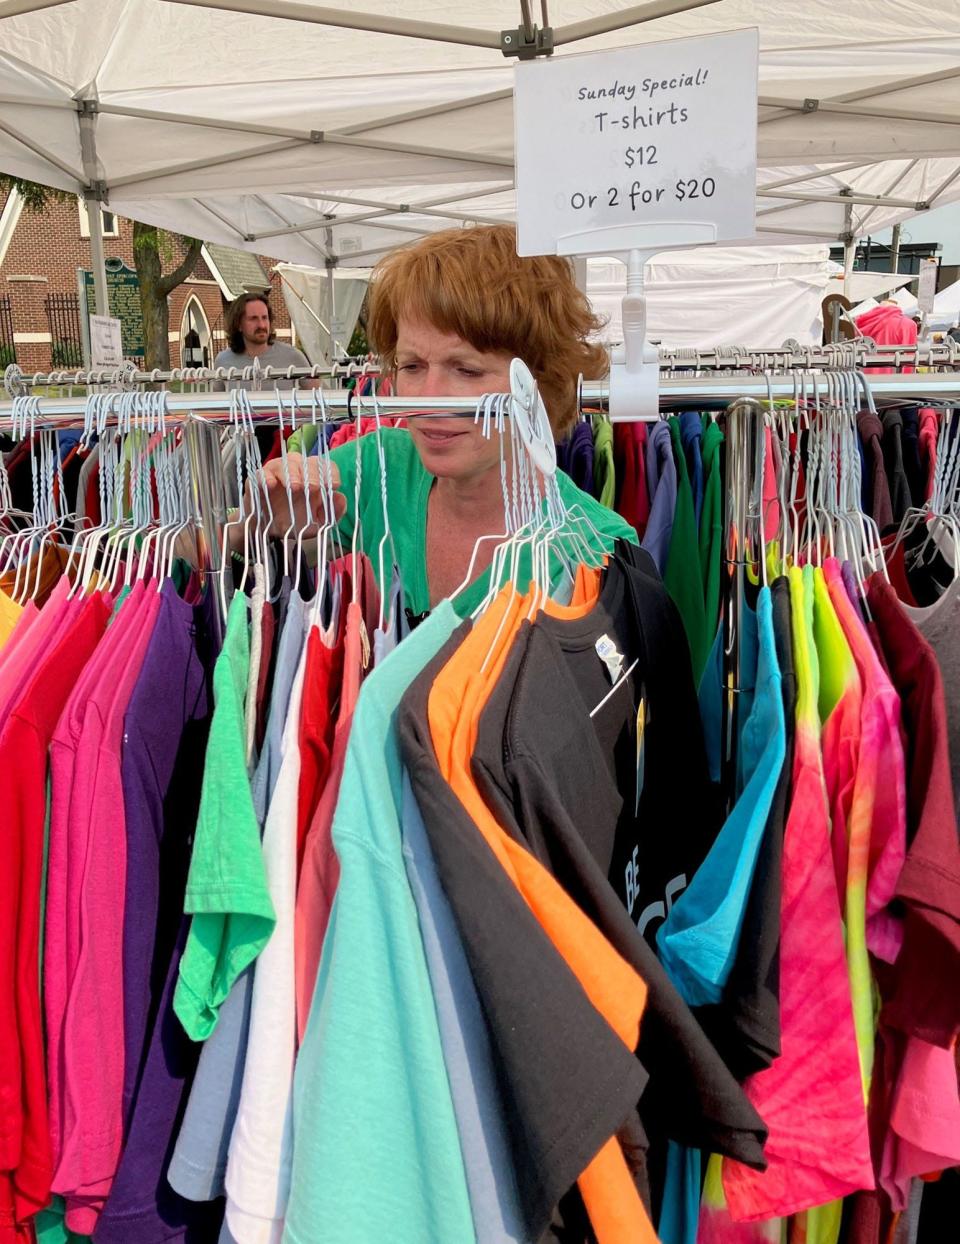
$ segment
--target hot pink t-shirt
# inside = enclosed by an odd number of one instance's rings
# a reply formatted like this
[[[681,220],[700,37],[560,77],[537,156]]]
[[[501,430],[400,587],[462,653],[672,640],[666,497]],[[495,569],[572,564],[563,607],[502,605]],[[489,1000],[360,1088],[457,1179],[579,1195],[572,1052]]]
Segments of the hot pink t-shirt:
[[[723,1162],[723,1186],[732,1219],[751,1220],[786,1216],[874,1185],[837,885],[831,852],[820,744],[817,653],[813,640],[813,570],[790,569],[791,604],[797,684],[796,728],[792,796],[783,842],[780,967],[781,1054],[770,1067],[748,1079],[744,1090],[770,1130],[765,1149],[768,1167],[761,1173],[729,1159]]]
[[[121,752],[124,716],[158,615],[161,598],[155,584],[136,584],[88,665],[96,680],[84,679],[85,695],[69,796],[68,833],[70,842],[66,902],[77,945],[68,945],[67,996],[60,1041],[60,1151],[52,1188],[67,1197],[66,1225],[78,1234],[92,1233],[113,1181],[122,1148],[122,1099],[124,1068],[122,961],[126,846],[121,775]],[[54,807],[63,798],[54,789]],[[82,868],[71,867],[82,855]]]

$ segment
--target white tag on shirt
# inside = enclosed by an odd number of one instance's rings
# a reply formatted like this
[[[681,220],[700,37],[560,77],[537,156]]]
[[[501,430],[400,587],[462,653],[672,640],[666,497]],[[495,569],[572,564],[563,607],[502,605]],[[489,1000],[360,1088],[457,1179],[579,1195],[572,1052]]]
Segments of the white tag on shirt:
[[[595,647],[598,655],[605,665],[612,685],[616,683],[621,676],[623,665],[623,657],[608,635],[604,634],[596,640]]]

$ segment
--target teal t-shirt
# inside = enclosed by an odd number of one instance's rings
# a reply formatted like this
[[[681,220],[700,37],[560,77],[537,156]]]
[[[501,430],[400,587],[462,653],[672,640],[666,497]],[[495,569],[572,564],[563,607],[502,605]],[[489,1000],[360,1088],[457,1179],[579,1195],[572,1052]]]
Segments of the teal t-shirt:
[[[414,614],[427,613],[431,606],[426,564],[427,503],[434,477],[426,471],[408,431],[388,427],[380,433],[386,470],[387,512],[392,540],[385,543],[383,563],[387,574],[394,558],[399,567],[404,589],[404,605]],[[380,550],[385,534],[377,435],[370,434],[332,450],[330,456],[339,471],[347,508],[338,528],[344,547],[352,540],[356,519],[356,481],[358,456],[360,465],[360,546],[370,559],[379,578],[381,561]],[[577,487],[565,473],[558,471],[557,480],[562,501],[569,511],[575,506],[586,521],[578,525],[579,536],[596,552],[609,551],[616,537],[637,542],[635,530],[623,519]],[[489,590],[489,572],[484,572],[452,602],[461,619],[474,611]],[[316,439],[315,429],[310,425],[290,439],[292,452],[309,452]],[[527,545],[522,552],[518,579],[522,582],[531,574],[530,551]],[[583,559],[576,554],[581,542],[565,538],[562,545],[575,564]],[[552,555],[552,573],[555,582],[564,576],[561,559]]]
[[[230,607],[223,646],[214,669],[213,684],[215,706],[208,740],[201,797],[183,909],[193,916],[174,994],[174,1010],[192,1040],[205,1040],[215,1028],[221,1006],[239,974],[258,956],[273,930],[276,916],[268,892],[259,825],[254,809],[246,759],[245,701],[250,661],[246,596],[238,591]]]
[[[316,987],[294,1077],[294,1129],[296,1138],[283,1243],[388,1241],[392,1244],[472,1244],[476,1239],[456,1121],[416,906],[409,886],[402,851],[402,762],[395,724],[397,707],[408,686],[445,643],[459,621],[446,600],[369,674],[358,696],[331,834],[342,870],[323,947]]]

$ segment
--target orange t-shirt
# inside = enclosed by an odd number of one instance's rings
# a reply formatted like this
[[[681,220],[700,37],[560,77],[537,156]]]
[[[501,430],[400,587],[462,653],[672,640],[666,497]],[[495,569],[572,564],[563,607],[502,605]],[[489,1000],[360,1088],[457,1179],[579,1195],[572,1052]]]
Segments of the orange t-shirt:
[[[530,611],[534,599],[507,586],[498,595],[433,683],[428,704],[429,725],[439,767],[500,863],[595,1006],[630,1050],[636,1049],[647,986],[539,861],[499,825],[474,784],[470,768],[480,714],[499,678],[521,621]],[[612,1135],[577,1180],[598,1244],[653,1244],[657,1238],[616,1137]],[[579,575],[573,600],[580,602],[565,608],[546,601],[546,612],[562,618],[582,617],[595,603],[600,575],[595,571],[590,579]]]

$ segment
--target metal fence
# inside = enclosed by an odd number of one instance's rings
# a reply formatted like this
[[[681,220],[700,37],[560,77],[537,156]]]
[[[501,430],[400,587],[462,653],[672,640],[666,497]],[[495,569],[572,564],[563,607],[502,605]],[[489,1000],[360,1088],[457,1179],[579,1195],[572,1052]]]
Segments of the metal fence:
[[[10,296],[0,297],[0,371],[10,364],[16,362],[16,354]]]
[[[45,307],[51,338],[51,368],[78,368],[83,366],[83,354],[79,296],[75,294],[51,294],[45,298]]]

